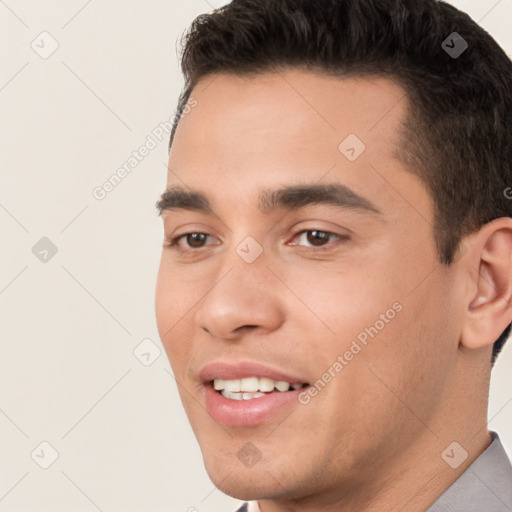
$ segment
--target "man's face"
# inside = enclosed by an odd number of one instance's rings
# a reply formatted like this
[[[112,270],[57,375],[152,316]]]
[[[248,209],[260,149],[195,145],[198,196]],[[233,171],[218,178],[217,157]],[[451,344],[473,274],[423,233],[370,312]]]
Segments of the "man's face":
[[[293,498],[354,488],[383,474],[412,446],[431,436],[429,429],[441,427],[444,390],[448,387],[457,350],[461,313],[456,297],[461,291],[451,271],[439,264],[433,238],[433,203],[424,185],[393,155],[400,123],[407,112],[403,88],[382,78],[338,79],[291,69],[284,73],[247,78],[219,75],[201,81],[191,94],[198,103],[181,121],[171,151],[167,186],[202,193],[209,201],[211,212],[185,208],[184,198],[169,201],[163,215],[166,240],[189,233],[174,246],[163,248],[156,297],[157,325],[179,387],[180,395],[213,482],[223,491],[240,499]],[[354,193],[331,195],[332,201],[311,203],[299,194],[275,196],[273,208],[270,193],[281,188],[340,184]],[[274,384],[269,378],[303,386],[296,390],[250,393],[253,385],[263,390]],[[240,382],[247,387],[246,399],[235,391],[240,378],[266,378]],[[226,386],[232,391],[215,391],[213,379],[219,388]],[[258,200],[265,191],[266,202]]]

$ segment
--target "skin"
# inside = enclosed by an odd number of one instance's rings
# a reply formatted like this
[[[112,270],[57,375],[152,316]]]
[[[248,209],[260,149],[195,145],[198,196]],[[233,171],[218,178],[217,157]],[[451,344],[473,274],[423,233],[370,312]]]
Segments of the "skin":
[[[400,85],[381,77],[340,79],[295,69],[249,77],[217,75],[204,78],[191,93],[199,104],[181,120],[170,154],[168,184],[185,186],[205,192],[212,204],[214,216],[180,209],[163,213],[165,238],[198,231],[212,235],[198,250],[181,241],[182,252],[164,245],[156,290],[156,313],[159,332],[177,381],[183,404],[201,449],[210,479],[225,493],[242,500],[258,500],[261,511],[425,511],[491,442],[486,418],[492,344],[510,322],[512,219],[498,218],[464,240],[463,249],[450,268],[439,263],[433,236],[433,202],[425,186],[398,160],[397,132],[407,113],[407,99]],[[219,425],[205,410],[204,389],[196,373],[210,360],[259,361],[302,376],[311,384],[322,376],[365,328],[371,326],[398,300],[402,309],[307,406],[298,404],[253,428]],[[316,204],[297,211],[260,212],[256,198],[262,189],[317,183],[343,183],[376,205],[383,216]],[[349,133],[357,134],[367,148],[355,162],[349,162],[337,147]],[[234,249],[249,235],[264,248],[260,258],[248,265]],[[468,452],[468,458],[454,470],[440,456],[454,440]],[[350,236],[340,244],[335,236],[318,248],[299,232],[309,229]],[[249,469],[236,456],[249,440],[261,451],[262,459]]]

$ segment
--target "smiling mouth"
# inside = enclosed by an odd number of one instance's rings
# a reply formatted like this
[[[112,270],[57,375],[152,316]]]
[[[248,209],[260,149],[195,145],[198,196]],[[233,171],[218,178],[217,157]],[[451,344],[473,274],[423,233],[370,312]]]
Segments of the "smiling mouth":
[[[250,400],[259,398],[276,393],[284,393],[292,391],[297,391],[310,385],[306,383],[279,381],[265,377],[247,377],[239,379],[214,379],[210,381],[210,386],[225,398],[232,400]]]

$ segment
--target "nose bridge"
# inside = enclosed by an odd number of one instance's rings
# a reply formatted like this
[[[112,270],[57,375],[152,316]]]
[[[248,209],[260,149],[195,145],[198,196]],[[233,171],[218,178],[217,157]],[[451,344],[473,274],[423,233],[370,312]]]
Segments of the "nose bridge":
[[[199,328],[206,330],[213,336],[226,339],[237,335],[239,327],[248,326],[256,326],[268,330],[276,329],[283,320],[283,311],[276,285],[276,280],[267,267],[267,259],[257,246],[254,240],[246,239],[224,260],[215,282],[198,306],[195,316],[195,321]]]

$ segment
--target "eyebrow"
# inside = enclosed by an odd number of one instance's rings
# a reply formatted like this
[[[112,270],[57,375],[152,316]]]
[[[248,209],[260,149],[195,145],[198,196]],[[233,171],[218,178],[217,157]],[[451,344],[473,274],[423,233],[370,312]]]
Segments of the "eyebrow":
[[[358,194],[345,185],[337,183],[327,184],[301,185],[288,186],[274,190],[263,190],[259,197],[258,208],[263,213],[269,213],[279,209],[294,210],[316,204],[332,205],[339,208],[352,210],[362,213],[378,216],[382,216],[382,212],[368,199]],[[206,195],[199,191],[193,190],[186,190],[178,186],[167,188],[156,205],[159,215],[172,210],[186,210],[195,211],[207,214],[214,214],[211,204]]]

